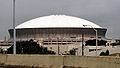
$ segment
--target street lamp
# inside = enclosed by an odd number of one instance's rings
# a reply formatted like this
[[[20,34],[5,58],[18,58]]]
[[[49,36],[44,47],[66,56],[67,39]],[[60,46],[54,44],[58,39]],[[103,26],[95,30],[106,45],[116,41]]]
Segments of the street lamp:
[[[15,23],[15,0],[13,0],[13,35],[14,39],[12,40],[14,40],[13,53],[14,54],[16,54],[16,36]]]
[[[96,57],[97,55],[97,51],[98,41],[97,43],[98,36],[98,32],[95,28],[90,25],[83,25],[85,28],[85,26],[89,26],[93,28],[93,29],[96,33]]]

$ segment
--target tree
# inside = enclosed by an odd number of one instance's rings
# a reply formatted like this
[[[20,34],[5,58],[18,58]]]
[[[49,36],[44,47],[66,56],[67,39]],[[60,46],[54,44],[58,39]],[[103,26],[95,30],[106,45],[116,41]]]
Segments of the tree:
[[[86,41],[86,47],[87,45],[94,46],[96,45],[96,39],[92,39],[94,40],[90,40]],[[103,40],[98,40],[98,46],[103,45],[107,46],[106,45],[107,41]]]
[[[105,50],[107,51],[105,53],[107,57],[109,54],[109,50]]]
[[[102,52],[101,51],[100,56],[108,56],[109,54],[109,50],[106,50],[106,52]]]
[[[74,48],[68,52],[70,52],[70,55],[75,55],[75,51],[76,52]]]
[[[32,39],[28,41],[17,42],[16,45],[16,51],[17,49],[16,53],[19,54],[55,54],[55,52],[53,51],[48,50],[47,47],[39,46],[40,45],[36,43],[38,42],[34,42]],[[7,53],[9,54],[13,54],[13,45],[9,48]]]
[[[0,53],[3,53],[3,49],[0,48]]]
[[[105,56],[105,54],[106,53],[102,52],[101,51],[100,56]]]
[[[112,46],[120,45],[120,42],[115,42],[117,43],[112,43]]]

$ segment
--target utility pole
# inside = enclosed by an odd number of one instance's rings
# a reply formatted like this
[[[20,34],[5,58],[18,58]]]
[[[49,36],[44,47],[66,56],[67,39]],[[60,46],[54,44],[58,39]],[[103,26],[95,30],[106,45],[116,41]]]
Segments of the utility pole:
[[[60,54],[59,51],[60,50],[59,45],[59,38],[57,38],[58,44],[58,56]]]
[[[96,36],[96,55],[97,57],[97,52],[98,40],[97,42],[98,38],[98,32],[95,28]]]
[[[83,45],[84,41],[84,32],[82,28],[83,33],[82,34],[82,56],[84,56],[84,43]]]

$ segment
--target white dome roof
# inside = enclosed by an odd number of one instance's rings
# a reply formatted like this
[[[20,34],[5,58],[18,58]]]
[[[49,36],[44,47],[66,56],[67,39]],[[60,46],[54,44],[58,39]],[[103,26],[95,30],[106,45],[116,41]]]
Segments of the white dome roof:
[[[29,28],[63,28],[61,27],[66,28],[70,27],[73,28],[103,28],[89,21],[79,18],[70,16],[62,15],[49,15],[51,16],[38,17],[40,18],[33,19],[23,23],[17,26],[16,29]],[[82,25],[88,25],[90,26],[85,26],[85,27]]]

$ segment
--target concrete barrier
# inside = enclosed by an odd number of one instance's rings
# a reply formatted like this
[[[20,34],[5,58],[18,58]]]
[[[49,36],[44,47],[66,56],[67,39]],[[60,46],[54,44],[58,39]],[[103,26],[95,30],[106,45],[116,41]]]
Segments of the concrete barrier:
[[[90,57],[86,56],[85,57],[83,56],[66,56],[68,57],[64,57],[64,65],[67,66],[79,67],[90,68],[120,68],[120,58],[114,57],[96,57],[88,56]]]
[[[10,65],[14,65],[27,66],[39,67],[46,68],[71,68],[69,67],[76,68],[80,67],[83,68],[120,68],[120,58],[118,57],[103,57],[97,56],[99,57],[87,56],[65,56],[49,55],[0,55],[0,64]]]
[[[6,63],[7,59],[7,55],[1,55],[0,53],[0,64],[2,64]]]
[[[52,56],[48,55],[8,55],[7,60],[8,61],[4,64],[9,65],[16,65],[29,66],[39,67],[52,68],[59,68],[57,67],[62,68],[63,62],[63,57],[61,56],[56,56],[52,55],[54,56],[50,55]]]

